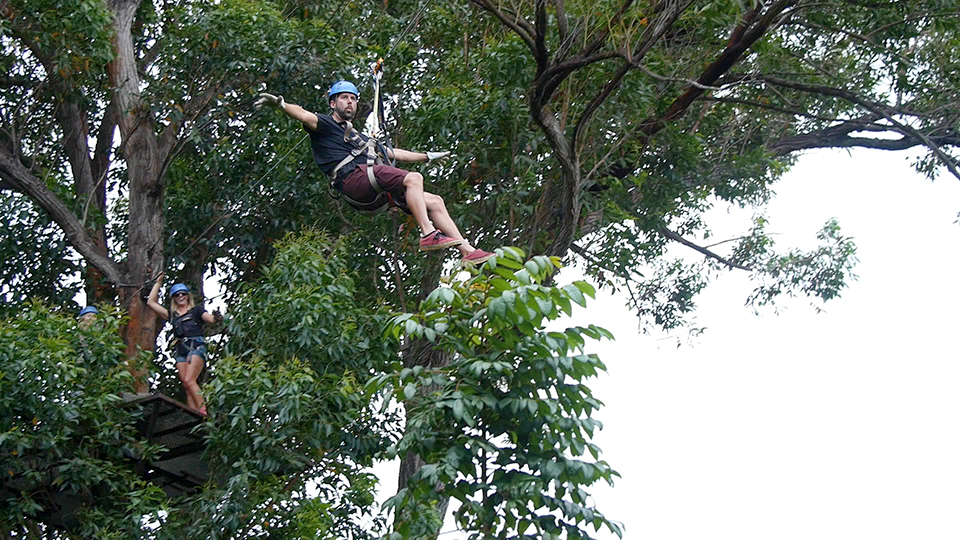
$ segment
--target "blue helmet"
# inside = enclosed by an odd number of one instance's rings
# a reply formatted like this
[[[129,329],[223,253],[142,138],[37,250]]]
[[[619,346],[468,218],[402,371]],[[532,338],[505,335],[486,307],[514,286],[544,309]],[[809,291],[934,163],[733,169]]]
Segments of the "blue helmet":
[[[346,92],[354,94],[359,100],[359,91],[353,83],[342,79],[341,81],[335,82],[330,88],[328,92],[328,101],[333,98],[338,94]]]
[[[177,283],[172,286],[170,290],[170,295],[172,296],[180,292],[188,292],[189,288],[185,284],[181,283]]]
[[[87,314],[98,314],[99,310],[94,306],[85,306],[79,313],[78,317],[81,317]]]

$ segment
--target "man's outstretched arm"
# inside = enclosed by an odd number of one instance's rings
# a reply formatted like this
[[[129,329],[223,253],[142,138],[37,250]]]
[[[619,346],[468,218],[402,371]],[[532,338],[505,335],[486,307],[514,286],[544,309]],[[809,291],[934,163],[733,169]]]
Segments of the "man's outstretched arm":
[[[284,112],[289,116],[305,125],[308,129],[316,131],[318,125],[317,115],[297,105],[285,102],[282,96],[276,96],[266,93],[261,93],[254,104],[255,107],[270,106],[278,108]]]
[[[412,162],[430,161],[447,156],[451,152],[416,152],[400,149],[387,149],[388,157],[397,161]]]

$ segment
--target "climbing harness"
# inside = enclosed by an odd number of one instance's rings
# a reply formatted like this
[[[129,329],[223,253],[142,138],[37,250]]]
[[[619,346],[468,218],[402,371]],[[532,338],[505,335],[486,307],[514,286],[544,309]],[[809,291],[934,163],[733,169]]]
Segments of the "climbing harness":
[[[371,137],[364,141],[361,136],[354,128],[351,122],[347,121],[345,124],[344,141],[354,145],[354,149],[331,171],[332,185],[347,202],[358,209],[368,211],[378,210],[389,202],[385,197],[386,193],[379,184],[374,174],[374,166],[382,164],[383,160],[378,151],[382,145],[375,139]],[[353,200],[342,191],[342,181],[337,180],[339,171],[346,165],[352,162],[360,155],[366,155],[366,173],[371,186],[378,195],[374,201],[369,203],[361,203]]]
[[[375,114],[371,125],[376,126],[378,130],[370,129],[371,133],[377,135],[373,138],[384,140],[378,144],[384,156],[389,155],[385,148],[392,148],[384,126],[384,109],[380,93],[380,82],[383,72],[382,67],[385,58],[389,58],[413,28],[417,26],[429,4],[429,0],[421,0],[417,11],[400,34],[394,38],[394,42],[386,54],[373,65],[374,99]],[[237,210],[228,208],[222,212],[202,233],[194,238],[187,246],[168,258],[165,265],[178,258],[182,259],[193,247],[206,238],[207,234],[220,224],[223,219]],[[238,203],[242,201],[268,177],[270,173],[310,136],[305,134],[296,145],[292,147],[237,199]],[[146,288],[155,281],[155,276],[149,275],[142,283],[115,283],[116,287],[138,289],[139,296],[145,300],[147,296]],[[342,23],[344,10],[347,0],[341,0],[334,12],[340,15],[332,25],[330,19],[324,19],[318,31],[326,27],[337,27]],[[335,181],[330,181],[331,197],[338,199],[341,195],[336,188]],[[233,105],[234,108],[242,107],[255,100],[256,95]],[[237,93],[244,93],[251,88],[256,81],[251,81]],[[164,236],[160,236],[147,251],[152,251]],[[377,20],[387,12],[384,8],[377,16]],[[352,205],[356,206],[356,202],[344,197]],[[200,127],[203,127],[214,121],[211,119]],[[375,189],[380,194],[379,185],[375,185]],[[84,216],[88,212],[85,207]],[[389,164],[394,164],[392,159]]]
[[[368,131],[369,135],[366,139],[355,129],[350,121],[345,121],[344,132],[344,141],[354,146],[349,155],[336,165],[330,173],[330,195],[335,198],[341,197],[358,210],[370,212],[383,212],[393,204],[392,196],[381,187],[374,174],[374,166],[384,164],[389,152],[390,143],[385,128],[384,108],[380,91],[380,84],[383,73],[383,60],[381,57],[372,67],[372,79],[374,90],[373,106],[374,110]],[[342,179],[338,179],[339,171],[346,165],[355,161],[361,155],[366,155],[366,172],[369,183],[378,196],[373,201],[365,203],[353,200],[342,191]],[[357,93],[355,86],[340,80],[331,87],[328,98],[345,91]]]
[[[169,345],[170,352],[174,358],[183,357],[186,363],[190,364],[190,353],[197,350],[202,350],[203,356],[207,356],[206,345],[206,339],[202,336],[175,338]]]

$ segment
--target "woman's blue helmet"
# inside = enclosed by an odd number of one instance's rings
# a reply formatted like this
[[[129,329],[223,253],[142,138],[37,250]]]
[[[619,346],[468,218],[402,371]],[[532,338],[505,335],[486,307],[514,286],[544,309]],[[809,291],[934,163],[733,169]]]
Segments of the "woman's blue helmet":
[[[328,92],[328,101],[338,94],[346,92],[354,94],[359,100],[359,91],[353,83],[345,80],[341,80],[334,83],[330,88]]]
[[[87,314],[98,314],[99,310],[94,306],[85,306],[79,313],[78,317],[81,317]]]
[[[189,288],[185,284],[181,283],[177,283],[172,286],[170,290],[170,295],[172,296],[180,292],[188,292]]]

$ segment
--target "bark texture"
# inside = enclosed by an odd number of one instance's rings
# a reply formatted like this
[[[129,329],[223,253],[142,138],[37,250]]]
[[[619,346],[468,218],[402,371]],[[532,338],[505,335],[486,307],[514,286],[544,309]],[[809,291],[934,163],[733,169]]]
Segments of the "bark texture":
[[[158,319],[143,299],[141,291],[151,277],[159,274],[163,265],[163,161],[160,152],[153,118],[140,93],[140,80],[131,31],[139,0],[114,0],[108,4],[114,13],[114,41],[115,57],[108,68],[123,146],[123,154],[129,177],[129,209],[130,213],[125,274],[129,282],[120,287],[120,302],[130,317],[124,331],[128,357],[131,362],[131,371],[139,382],[145,373],[140,367],[133,364],[135,356],[142,350],[154,351]],[[145,390],[145,382],[138,383],[138,390]]]

